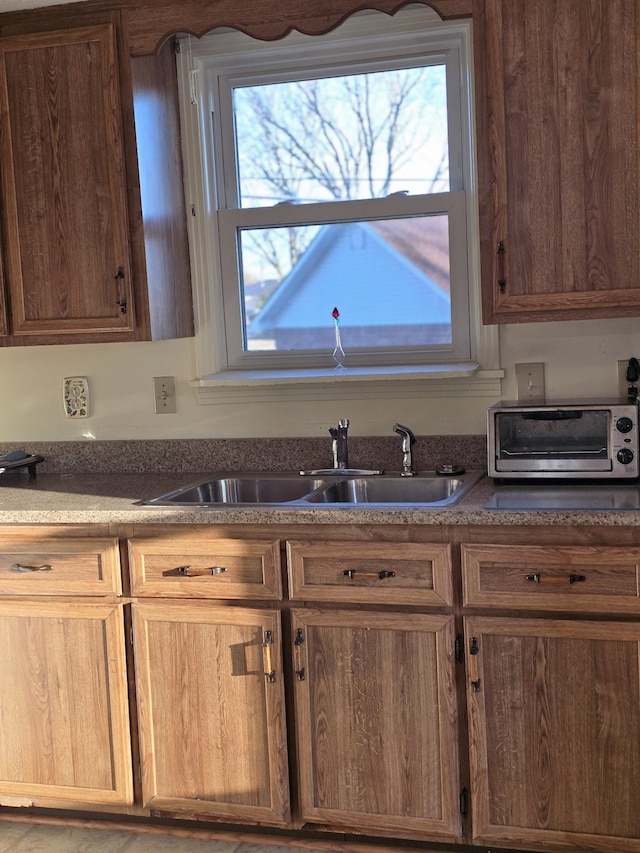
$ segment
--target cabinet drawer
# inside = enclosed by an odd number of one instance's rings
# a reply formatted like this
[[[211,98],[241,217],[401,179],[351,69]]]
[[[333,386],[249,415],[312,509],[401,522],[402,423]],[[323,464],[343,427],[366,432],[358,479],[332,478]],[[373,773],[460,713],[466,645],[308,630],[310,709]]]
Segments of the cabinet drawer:
[[[290,591],[292,599],[311,601],[428,605],[451,605],[453,601],[450,546],[445,544],[431,544],[347,541],[341,542],[319,542],[289,541],[287,545]]]
[[[280,540],[260,539],[227,539],[190,534],[183,537],[178,535],[151,538],[137,537],[128,541],[132,594],[139,596],[230,599],[252,599],[281,600],[282,594]]]
[[[0,595],[82,595],[89,596],[121,593],[121,580],[118,538],[31,538],[21,534],[1,534],[0,539]]]
[[[464,604],[492,608],[576,610],[590,612],[602,611],[619,613],[640,611],[639,584],[640,548],[595,546],[463,545],[462,550],[463,590]]]

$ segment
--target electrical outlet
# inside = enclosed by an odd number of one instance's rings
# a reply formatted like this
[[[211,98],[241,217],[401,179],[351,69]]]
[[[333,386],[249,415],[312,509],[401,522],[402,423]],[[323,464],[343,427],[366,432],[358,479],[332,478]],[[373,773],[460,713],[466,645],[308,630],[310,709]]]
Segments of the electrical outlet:
[[[156,414],[171,413],[176,413],[176,407],[175,382],[174,377],[154,377],[153,381],[154,393],[154,405]]]
[[[523,363],[515,365],[517,390],[517,397],[518,401],[541,401],[545,399],[545,390],[544,363]]]
[[[63,404],[66,418],[85,418],[89,417],[89,386],[87,377],[76,376],[78,377],[66,377],[63,381]]]

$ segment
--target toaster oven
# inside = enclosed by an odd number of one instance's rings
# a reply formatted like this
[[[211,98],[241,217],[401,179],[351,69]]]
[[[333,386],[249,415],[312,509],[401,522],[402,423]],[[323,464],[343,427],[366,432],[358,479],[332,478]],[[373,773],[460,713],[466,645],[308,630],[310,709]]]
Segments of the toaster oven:
[[[638,403],[626,399],[600,402],[539,402],[528,405],[521,402],[502,402],[488,409],[488,475],[498,479],[536,478],[633,480],[638,477]]]

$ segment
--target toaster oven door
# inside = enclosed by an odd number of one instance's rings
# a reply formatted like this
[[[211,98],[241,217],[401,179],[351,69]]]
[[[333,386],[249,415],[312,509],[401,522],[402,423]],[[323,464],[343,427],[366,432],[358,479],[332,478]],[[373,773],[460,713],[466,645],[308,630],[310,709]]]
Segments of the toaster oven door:
[[[574,409],[545,409],[529,411],[499,411],[494,413],[495,445],[495,466],[497,472],[548,473],[561,475],[570,473],[585,474],[611,471],[610,433],[611,411],[605,408],[596,410]]]

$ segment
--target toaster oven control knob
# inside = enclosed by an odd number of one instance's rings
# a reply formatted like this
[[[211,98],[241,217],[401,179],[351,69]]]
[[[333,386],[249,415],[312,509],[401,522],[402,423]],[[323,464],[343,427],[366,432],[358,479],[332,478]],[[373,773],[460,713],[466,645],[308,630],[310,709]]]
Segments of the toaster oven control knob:
[[[617,420],[616,424],[616,428],[619,432],[624,433],[630,432],[633,428],[633,423],[631,419],[627,417],[622,417]]]
[[[634,460],[634,455],[632,451],[628,448],[621,448],[617,453],[617,459],[621,464],[626,465],[630,464]]]

